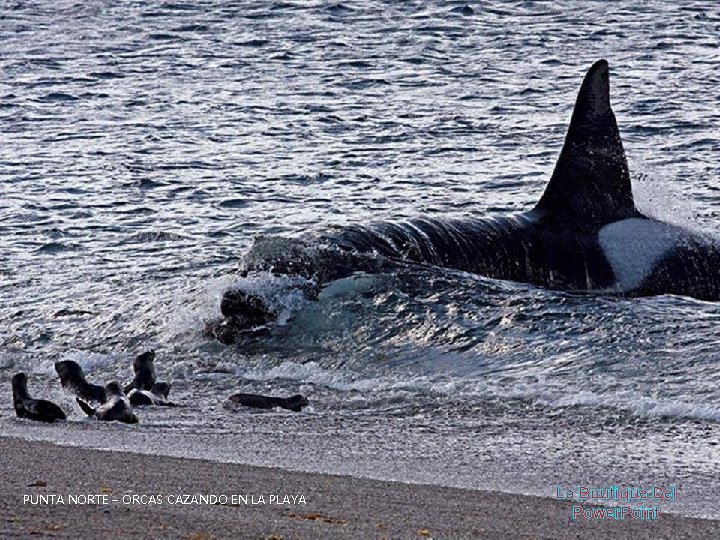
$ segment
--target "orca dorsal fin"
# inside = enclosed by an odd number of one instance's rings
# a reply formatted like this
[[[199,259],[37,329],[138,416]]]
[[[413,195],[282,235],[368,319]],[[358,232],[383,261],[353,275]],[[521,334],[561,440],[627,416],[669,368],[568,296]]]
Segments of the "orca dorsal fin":
[[[536,208],[559,217],[575,218],[596,225],[639,215],[634,204],[628,167],[615,117],[610,105],[608,64],[606,60],[599,60],[590,69],[586,75],[579,91],[564,145],[548,185]]]

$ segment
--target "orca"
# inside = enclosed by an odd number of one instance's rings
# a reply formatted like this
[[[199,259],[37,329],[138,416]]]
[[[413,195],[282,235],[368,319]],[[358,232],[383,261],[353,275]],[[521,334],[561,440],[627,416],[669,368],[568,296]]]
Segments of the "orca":
[[[386,222],[347,226],[312,238],[281,239],[276,237],[258,238],[241,263],[242,274],[260,271],[303,276],[321,285],[357,271],[374,272],[400,264],[435,265],[498,279],[527,283],[556,290],[639,296],[671,294],[712,301],[720,299],[720,243],[713,237],[643,215],[635,205],[627,160],[610,99],[609,68],[607,60],[598,60],[587,72],[578,94],[565,141],[551,177],[538,203],[527,211],[516,215],[458,220],[419,218],[401,222]],[[231,288],[225,294],[220,308],[228,323],[255,321],[263,314],[271,321],[273,310],[260,308],[258,298],[248,301],[248,293]]]

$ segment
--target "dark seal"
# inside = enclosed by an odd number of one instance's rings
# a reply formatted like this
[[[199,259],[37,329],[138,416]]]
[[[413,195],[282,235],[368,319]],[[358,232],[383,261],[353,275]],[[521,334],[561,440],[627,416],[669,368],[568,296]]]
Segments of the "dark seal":
[[[174,403],[167,400],[171,387],[171,383],[165,382],[158,382],[153,385],[150,391],[133,388],[127,395],[130,402],[133,407],[140,406],[164,406],[173,407],[178,406]]]
[[[240,393],[229,396],[229,400],[235,404],[247,407],[262,409],[271,409],[277,407],[293,411],[294,412],[299,412],[309,403],[306,397],[299,394],[294,395],[287,398],[243,393]]]
[[[30,397],[27,388],[27,378],[26,374],[21,372],[15,375],[12,380],[13,402],[16,414],[20,418],[25,418],[36,421],[47,422],[49,423],[58,420],[66,420],[66,415],[60,407],[49,401]]]
[[[76,362],[68,360],[69,361],[60,361],[55,363],[55,369],[60,379],[61,385],[67,390],[86,401],[94,401],[100,403],[104,403],[106,398],[104,387],[99,385],[90,383],[86,380],[84,372],[81,366]]]
[[[133,389],[150,391],[156,382],[154,365],[155,353],[153,349],[142,353],[135,358],[133,364],[134,378],[132,382],[125,386],[125,392],[128,393]]]
[[[133,411],[132,405],[118,382],[109,382],[105,388],[105,392],[107,399],[104,404],[96,408],[92,407],[80,398],[76,398],[77,403],[86,414],[90,417],[94,417],[102,421],[117,421],[132,424],[139,422]]]

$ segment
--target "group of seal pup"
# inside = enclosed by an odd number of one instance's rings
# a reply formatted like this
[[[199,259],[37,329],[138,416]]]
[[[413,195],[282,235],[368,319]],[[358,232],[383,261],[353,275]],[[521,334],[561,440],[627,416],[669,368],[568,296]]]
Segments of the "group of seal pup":
[[[102,421],[117,421],[132,424],[139,422],[132,407],[145,406],[157,406],[176,407],[175,403],[168,401],[168,396],[171,389],[171,383],[156,381],[154,364],[155,351],[147,351],[137,356],[133,363],[134,379],[123,388],[117,381],[110,382],[103,386],[88,382],[81,366],[76,362],[68,360],[55,362],[55,368],[63,388],[76,396],[76,402],[87,415]],[[48,422],[68,419],[65,413],[58,405],[46,400],[32,398],[27,389],[27,377],[25,373],[17,373],[12,380],[14,408],[18,417],[37,421]],[[298,412],[309,403],[300,393],[287,398],[240,393],[229,396],[229,400],[238,405],[263,409],[278,407]]]

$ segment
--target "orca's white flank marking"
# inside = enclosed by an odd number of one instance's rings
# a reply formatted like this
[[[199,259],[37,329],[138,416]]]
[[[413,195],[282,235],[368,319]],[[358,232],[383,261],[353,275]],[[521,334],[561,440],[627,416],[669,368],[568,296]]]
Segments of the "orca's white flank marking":
[[[640,286],[642,282],[653,270],[657,265],[687,234],[682,228],[658,221],[633,218],[618,221],[608,224],[599,231],[598,239],[604,253],[614,272],[616,280],[615,286],[620,290],[625,292],[630,291]]]

